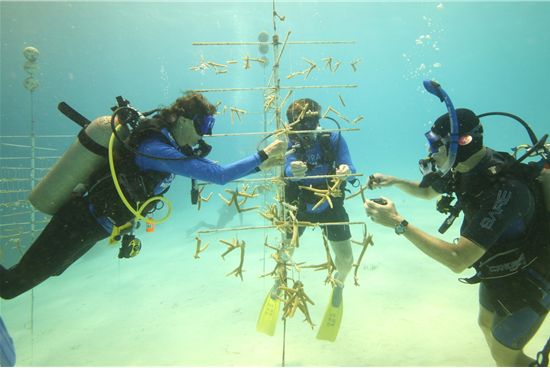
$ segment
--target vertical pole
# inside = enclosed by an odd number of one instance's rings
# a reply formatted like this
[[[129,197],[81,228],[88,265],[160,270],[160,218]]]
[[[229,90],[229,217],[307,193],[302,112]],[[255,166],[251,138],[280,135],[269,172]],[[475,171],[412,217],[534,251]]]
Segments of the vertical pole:
[[[32,90],[30,93],[30,102],[31,124],[31,130],[30,134],[31,142],[31,166],[30,179],[31,186],[30,191],[34,188],[36,184],[36,132],[34,112],[34,94]],[[34,353],[34,289],[31,289],[30,323],[31,341],[31,362],[33,361]],[[31,210],[31,237],[34,237],[36,230],[36,212],[33,206]]]
[[[274,59],[273,67],[272,80],[275,97],[274,103],[275,107],[275,117],[276,129],[280,129],[283,128],[283,122],[281,118],[280,93],[279,63],[280,59],[279,50],[279,36],[277,33],[277,24],[276,24],[278,16],[275,7],[275,0],[273,0],[273,7],[272,11],[273,23],[273,34],[272,38],[273,46],[273,61]],[[285,367],[286,349],[286,318],[283,318],[283,330],[282,353],[281,367]],[[277,188],[277,192],[280,199],[284,202],[285,198],[284,184],[279,184]],[[283,218],[286,218],[286,208],[280,204],[280,208]],[[280,170],[279,174],[282,179],[284,176],[284,163]],[[281,236],[283,238],[281,242],[285,241],[283,233]]]
[[[36,134],[35,130],[34,107],[34,96],[31,90],[30,95],[31,124],[30,134],[31,142],[31,161],[30,184],[30,190],[32,191],[36,184]],[[31,233],[34,237],[34,233],[36,230],[36,214],[34,206],[31,211]]]

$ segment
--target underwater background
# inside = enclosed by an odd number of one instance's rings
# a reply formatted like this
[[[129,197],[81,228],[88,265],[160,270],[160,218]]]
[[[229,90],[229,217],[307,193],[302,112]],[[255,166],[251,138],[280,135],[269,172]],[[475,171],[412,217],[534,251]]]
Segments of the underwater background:
[[[278,326],[273,338],[254,331],[259,310],[273,280],[262,276],[275,266],[263,239],[277,243],[278,231],[255,230],[200,235],[210,246],[194,259],[196,231],[223,218],[225,227],[267,225],[255,210],[239,215],[229,211],[217,195],[237,185],[207,186],[203,194],[215,193],[199,210],[189,202],[190,179],[177,178],[167,196],[175,209],[169,221],[156,226],[154,233],[137,230],[144,246],[136,258],[118,260],[118,249],[102,241],[63,274],[10,301],[0,300],[0,313],[15,342],[19,366],[225,365],[294,366],[494,366],[477,323],[477,287],[456,282],[459,276],[422,254],[405,239],[367,220],[358,197],[345,202],[351,221],[365,221],[376,244],[368,249],[358,272],[360,287],[354,286],[351,272],[344,291],[345,311],[338,339],[333,343],[314,339],[316,334],[299,313]],[[264,111],[264,87],[268,84],[274,62],[272,47],[263,54],[257,44],[217,45],[192,45],[196,42],[257,42],[261,32],[274,35],[273,2],[37,2],[1,1],[0,6],[1,73],[0,164],[2,169],[0,263],[11,267],[30,244],[28,204],[14,210],[10,204],[23,202],[28,194],[32,122],[36,133],[37,177],[41,177],[73,141],[80,128],[56,110],[62,100],[89,118],[108,114],[120,94],[142,111],[170,104],[186,90],[253,88],[245,91],[205,92],[207,99],[219,104],[215,133],[274,131],[273,111]],[[539,137],[550,131],[550,2],[276,2],[276,32],[281,42],[289,36],[278,66],[282,87],[341,86],[337,88],[296,88],[288,100],[312,97],[326,110],[330,105],[343,128],[361,128],[344,134],[363,184],[376,171],[419,181],[418,160],[426,155],[425,132],[446,109],[438,99],[423,90],[422,80],[437,79],[457,107],[467,107],[477,112],[506,111],[523,117]],[[398,211],[413,224],[434,235],[446,216],[435,211],[435,201],[421,201],[391,188],[366,193],[370,197],[386,196],[395,201]],[[508,118],[484,118],[485,145],[508,152],[518,144],[531,143],[523,127]],[[261,136],[208,137],[214,148],[209,158],[228,164],[255,151]],[[315,305],[309,306],[313,321],[319,325],[331,290],[324,282],[326,272],[304,269],[292,277],[301,280]],[[320,230],[306,231],[295,254],[295,261],[320,265],[325,259]],[[236,251],[221,259],[226,246],[218,241],[236,238],[246,241],[244,280],[228,275],[240,262]],[[532,355],[540,350],[550,334],[548,319],[525,350]],[[24,69],[23,49],[31,45],[41,51],[36,65]],[[249,201],[249,206],[264,206],[275,201],[271,192]],[[32,93],[22,86],[30,71],[40,85]],[[459,236],[460,219],[441,237],[449,241]],[[353,239],[362,240],[362,226],[352,226]],[[350,41],[354,42],[293,44],[302,41]],[[223,68],[199,66],[208,61],[227,65]],[[312,61],[317,65],[308,75],[295,73],[307,69]],[[46,217],[36,214],[37,227],[43,226]],[[326,118],[321,124],[326,128],[335,128]],[[282,89],[279,103],[289,92]],[[267,57],[268,63],[251,60]]]

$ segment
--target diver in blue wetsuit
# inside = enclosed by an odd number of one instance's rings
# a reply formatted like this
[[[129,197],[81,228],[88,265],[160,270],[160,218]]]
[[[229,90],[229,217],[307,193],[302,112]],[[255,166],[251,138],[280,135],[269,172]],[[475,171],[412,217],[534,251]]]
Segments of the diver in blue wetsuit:
[[[289,148],[295,152],[286,156],[285,175],[296,179],[289,181],[285,188],[285,200],[289,203],[294,203],[298,206],[297,219],[302,221],[317,222],[348,222],[349,218],[343,205],[344,197],[332,197],[332,208],[327,200],[316,207],[319,198],[310,191],[298,188],[302,186],[310,186],[314,188],[325,189],[332,183],[330,178],[299,178],[303,176],[318,176],[336,174],[351,174],[356,172],[345,140],[339,132],[323,133],[319,126],[321,106],[312,99],[302,99],[293,102],[287,110],[287,118],[290,123],[295,122],[302,111],[307,106],[308,114],[292,127],[292,130],[310,130],[310,133],[290,134]],[[336,253],[336,262],[338,270],[337,280],[343,284],[353,261],[351,250],[349,225],[330,225],[322,228],[325,234],[330,241]],[[340,188],[344,194],[346,183],[345,179]],[[306,227],[300,227],[300,236],[304,231]],[[353,175],[346,180],[353,181]]]
[[[112,156],[116,166],[116,177],[124,196],[132,208],[166,192],[175,175],[179,175],[217,184],[224,184],[252,173],[282,163],[286,145],[281,141],[275,141],[262,150],[226,166],[221,166],[203,157],[210,148],[201,138],[212,133],[216,108],[199,93],[189,92],[168,107],[159,110],[150,118],[142,117],[127,138],[119,136],[112,151]],[[85,168],[91,165],[95,169],[90,173],[86,190],[81,193],[72,192],[66,199],[42,203],[32,198],[33,206],[37,204],[53,215],[49,223],[16,265],[8,269],[0,266],[0,298],[11,299],[38,285],[49,277],[59,275],[99,241],[110,236],[114,229],[120,229],[132,224],[135,216],[126,206],[117,192],[113,175],[105,158],[94,167],[89,159],[78,166]],[[87,127],[79,135],[77,143],[83,145],[79,152],[87,150],[95,152],[96,156],[101,158],[102,146],[90,141],[95,138],[86,133]],[[121,251],[118,256],[126,258],[136,255],[141,245],[132,238],[125,244],[123,239]],[[141,216],[149,215],[162,206],[160,201],[153,201],[142,210]],[[47,178],[53,183],[61,184],[64,178]],[[71,173],[65,173],[67,180],[71,180]],[[73,157],[83,159],[88,156],[82,155]],[[51,172],[59,172],[59,168],[53,168]],[[124,118],[122,113],[117,118]]]
[[[296,220],[315,223],[349,222],[349,218],[343,204],[346,184],[355,180],[352,174],[356,172],[345,140],[339,132],[324,132],[319,124],[321,111],[321,106],[314,100],[306,98],[292,102],[286,112],[287,120],[293,131],[305,131],[297,134],[289,134],[289,151],[294,152],[286,156],[285,176],[292,179],[286,181],[285,192],[285,201],[297,208]],[[334,263],[337,271],[334,275],[334,285],[324,320],[333,322],[321,324],[317,338],[332,341],[336,339],[343,311],[342,298],[345,279],[353,266],[353,257],[349,224],[321,226],[324,236],[326,236],[335,255]],[[307,178],[312,176],[335,175],[333,174],[349,175],[340,178],[340,196],[331,196],[329,201],[319,202],[320,197],[302,186],[320,189],[326,189],[336,183],[330,178]],[[291,243],[292,234],[287,234],[286,242],[282,258],[293,256],[294,248]],[[304,233],[306,227],[298,226],[298,237]],[[272,294],[276,295],[279,285],[277,279]]]
[[[541,352],[537,362],[525,354],[523,349],[540,328],[550,308],[550,198],[545,198],[549,193],[550,161],[542,149],[541,154],[543,159],[536,163],[524,164],[507,153],[495,151],[483,145],[483,129],[479,117],[490,115],[512,116],[506,113],[489,113],[478,115],[468,109],[455,109],[448,103],[449,113],[440,116],[426,134],[430,147],[430,158],[421,161],[421,169],[425,175],[420,183],[378,173],[371,175],[368,187],[375,188],[393,185],[412,195],[428,199],[444,194],[438,203],[438,210],[450,215],[439,230],[443,234],[462,210],[464,215],[459,238],[452,244],[424,232],[407,221],[397,211],[393,202],[387,198],[382,198],[385,203],[365,200],[366,214],[376,222],[395,229],[396,234],[404,236],[420,250],[458,274],[471,267],[477,271],[474,276],[460,281],[470,284],[479,283],[479,324],[497,366],[510,366],[547,365],[549,343]],[[442,101],[449,98],[435,85]],[[546,138],[538,142],[532,138],[534,146],[540,146]],[[535,137],[529,127],[530,137]],[[521,119],[512,117],[523,123]]]

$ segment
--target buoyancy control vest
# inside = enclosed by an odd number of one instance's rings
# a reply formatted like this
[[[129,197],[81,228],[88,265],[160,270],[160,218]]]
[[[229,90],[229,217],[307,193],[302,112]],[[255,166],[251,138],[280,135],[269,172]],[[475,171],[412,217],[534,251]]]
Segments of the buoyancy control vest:
[[[168,186],[160,193],[155,192],[161,183],[170,181],[172,174],[149,170],[145,171],[136,165],[135,160],[136,154],[116,143],[115,148],[115,157],[116,175],[126,198],[134,208],[154,196],[160,196],[168,191]],[[94,183],[87,192],[87,197],[95,216],[108,218],[114,225],[121,226],[134,218],[133,214],[129,211],[121,200],[115,188],[109,167],[105,167],[93,174],[91,182]],[[144,216],[155,211],[160,201],[155,201],[146,207],[141,214]],[[170,144],[169,140],[159,131],[155,129],[149,129],[150,134]],[[133,148],[137,148],[144,139],[138,141]]]
[[[331,139],[331,133],[320,133],[318,138],[321,156],[316,165],[326,165],[328,168],[327,175],[333,175],[336,171],[336,163],[339,141],[340,137],[337,138],[336,146],[333,146]],[[299,188],[300,183],[293,181],[289,181],[285,187],[285,200],[290,203],[299,204],[300,209],[304,209],[307,203],[316,203],[319,199],[319,197],[314,195],[313,192],[305,190]],[[308,170],[312,168],[310,163],[305,159],[306,152],[297,149],[296,153],[296,157],[298,160],[306,162],[308,166]],[[312,187],[320,189],[326,189],[330,184],[330,180],[326,178],[323,182],[311,185]],[[344,197],[343,197],[332,198],[333,204],[335,206],[343,206]],[[344,182],[341,186],[342,191],[344,191],[346,183]]]
[[[545,208],[542,185],[537,179],[542,169],[542,165],[535,163],[519,163],[510,155],[506,153],[488,150],[487,157],[482,162],[483,167],[474,175],[455,174],[454,190],[466,214],[479,210],[479,200],[487,191],[494,190],[500,184],[508,180],[516,180],[526,185],[534,198],[534,212],[529,221],[522,236],[513,240],[499,239],[498,252],[488,251],[473,265],[477,272],[474,277],[462,280],[470,283],[474,283],[485,280],[496,279],[515,275],[529,268],[533,268],[547,279],[550,275],[550,230],[547,225],[549,215]]]

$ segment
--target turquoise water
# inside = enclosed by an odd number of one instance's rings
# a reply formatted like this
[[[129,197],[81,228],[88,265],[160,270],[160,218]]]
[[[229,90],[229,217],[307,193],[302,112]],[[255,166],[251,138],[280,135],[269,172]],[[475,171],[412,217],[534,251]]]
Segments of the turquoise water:
[[[288,44],[280,59],[281,87],[346,85],[354,88],[295,89],[290,99],[311,97],[326,109],[330,106],[350,120],[364,116],[357,125],[341,121],[344,128],[361,128],[360,132],[344,133],[359,173],[367,175],[377,171],[419,180],[417,161],[426,154],[424,133],[436,117],[446,112],[444,105],[423,90],[422,79],[438,80],[458,107],[468,107],[477,112],[509,111],[528,121],[538,137],[549,131],[550,2],[388,2],[277,2],[276,11],[286,19],[276,23],[280,40],[299,41],[354,41],[342,44]],[[203,237],[211,244],[200,260],[193,259],[195,241],[190,229],[200,221],[215,223],[222,204],[216,193],[224,193],[222,187],[207,187],[215,196],[199,213],[188,201],[189,180],[178,179],[167,197],[174,202],[174,216],[152,235],[143,233],[144,250],[137,259],[118,261],[115,250],[102,243],[63,274],[15,300],[1,302],[2,315],[17,344],[20,365],[280,365],[283,331],[281,323],[274,338],[254,332],[257,312],[272,281],[258,277],[273,266],[263,246],[264,231],[239,232],[239,238],[248,241],[244,282],[226,276],[238,263],[237,253],[224,261],[219,256],[224,249],[217,239],[231,239],[235,232]],[[1,2],[1,156],[27,156],[30,150],[16,145],[29,145],[31,120],[35,120],[39,154],[59,156],[74,138],[39,138],[46,135],[75,135],[79,128],[56,110],[57,103],[65,101],[89,118],[110,113],[115,96],[122,95],[143,111],[169,104],[185,90],[266,87],[273,67],[273,53],[262,54],[256,45],[204,46],[192,42],[256,42],[261,31],[273,35],[272,2]],[[290,365],[493,365],[475,321],[477,311],[476,290],[457,283],[452,273],[421,254],[402,238],[396,238],[391,230],[368,223],[377,245],[370,249],[361,270],[361,287],[354,288],[351,274],[346,291],[346,313],[338,340],[332,344],[315,340],[315,333],[297,316],[287,322],[286,363]],[[273,128],[272,112],[264,113],[262,90],[205,93],[209,100],[220,104],[216,133],[255,132]],[[392,189],[371,194],[390,196],[409,220],[434,235],[444,217],[434,210],[434,204],[411,199]],[[486,145],[503,151],[529,140],[524,129],[510,120],[493,118],[485,120]],[[212,158],[226,164],[255,150],[259,137],[211,137]],[[304,269],[299,275],[316,304],[311,310],[315,321],[319,324],[329,294],[321,273]],[[32,95],[21,85],[26,76],[22,50],[29,45],[40,50],[36,78],[41,85]],[[324,261],[319,232],[307,232],[297,258],[312,265]],[[3,264],[15,263],[20,251],[2,238]],[[227,226],[265,224],[252,212],[233,219]],[[227,73],[216,74],[214,69],[195,71],[201,60],[227,64]],[[348,204],[351,221],[366,221],[359,199]],[[529,348],[531,353],[539,349],[550,332],[547,322]],[[307,76],[286,77],[309,66],[308,59],[318,66]],[[243,57],[268,57],[268,66],[254,61],[245,69]],[[450,240],[458,235],[457,224],[444,236]],[[272,200],[269,196],[249,202],[256,206]],[[231,106],[246,111],[239,117],[229,112]],[[361,238],[361,227],[352,228],[355,240]],[[14,201],[13,195],[3,194],[2,203]],[[10,177],[14,172],[2,169],[2,177]],[[332,72],[323,59],[332,57]],[[22,248],[32,240],[23,237]],[[43,160],[45,168],[55,162]],[[356,72],[350,63],[358,60]]]

